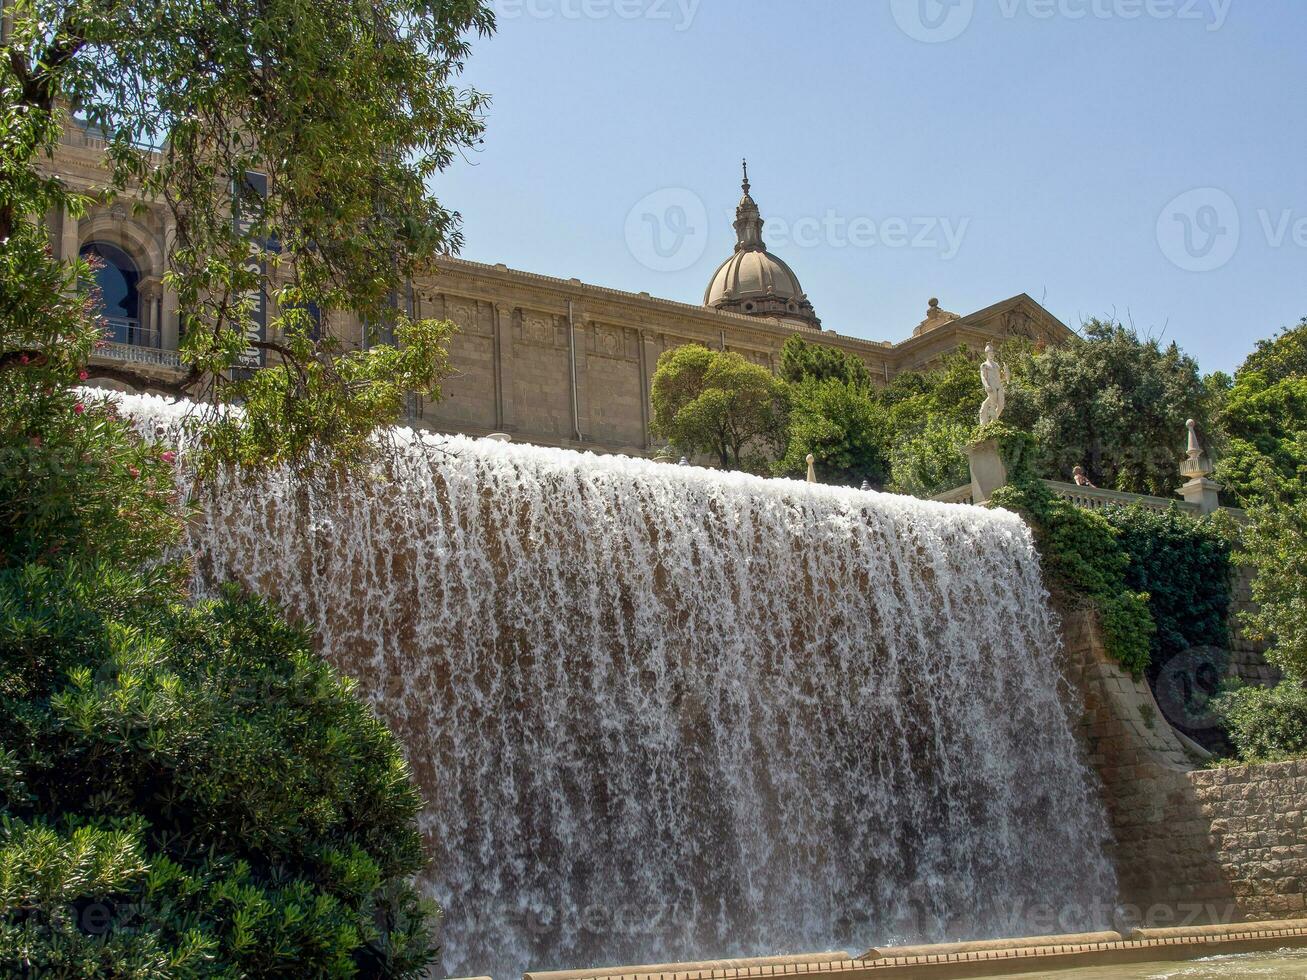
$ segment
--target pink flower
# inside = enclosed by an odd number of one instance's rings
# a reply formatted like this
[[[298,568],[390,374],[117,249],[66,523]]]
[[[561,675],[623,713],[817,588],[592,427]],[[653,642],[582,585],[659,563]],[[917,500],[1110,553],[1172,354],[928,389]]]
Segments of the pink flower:
[[[128,469],[129,474],[134,478],[138,478],[140,475],[140,470],[133,466],[129,466]]]
[[[79,371],[78,378],[82,381],[86,381],[89,377],[89,373],[84,369]]]
[[[73,410],[75,414],[80,415],[84,413],[85,407],[83,403],[79,402],[74,405]]]
[[[173,464],[176,460],[177,457],[175,452],[170,450],[161,454],[161,460],[168,464]]]
[[[19,359],[20,365],[26,365],[30,363],[30,359],[27,354],[22,354]]]

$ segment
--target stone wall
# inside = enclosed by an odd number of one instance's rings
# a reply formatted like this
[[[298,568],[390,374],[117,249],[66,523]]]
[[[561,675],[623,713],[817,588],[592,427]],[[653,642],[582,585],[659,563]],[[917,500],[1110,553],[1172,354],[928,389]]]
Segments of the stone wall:
[[[1213,769],[1188,773],[1203,818],[1194,829],[1194,848],[1210,844],[1218,865],[1241,910],[1255,918],[1299,917],[1307,908],[1307,760],[1277,764]]]
[[[1113,835],[1109,851],[1116,865],[1125,915],[1150,926],[1271,919],[1302,912],[1307,891],[1307,763],[1204,769],[1204,753],[1167,724],[1146,682],[1126,675],[1107,655],[1094,613],[1062,597],[1056,602],[1062,621],[1069,670],[1083,697],[1082,731],[1090,762],[1101,778]]]
[[[1241,614],[1256,611],[1258,607],[1252,596],[1252,583],[1256,570],[1247,566],[1238,566],[1232,587],[1230,612],[1231,652],[1230,674],[1239,677],[1249,684],[1272,686],[1280,681],[1282,674],[1268,663],[1265,656],[1267,645],[1251,638],[1239,619]]]

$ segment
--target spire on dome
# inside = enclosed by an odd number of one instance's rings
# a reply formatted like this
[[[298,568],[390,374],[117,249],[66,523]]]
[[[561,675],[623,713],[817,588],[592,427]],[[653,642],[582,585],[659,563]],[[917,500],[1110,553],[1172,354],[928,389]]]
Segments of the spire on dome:
[[[734,226],[737,233],[737,244],[734,251],[765,251],[766,247],[762,237],[763,222],[757,205],[750,196],[751,185],[748,178],[747,159],[744,159],[743,164],[742,198],[737,208],[737,214]]]

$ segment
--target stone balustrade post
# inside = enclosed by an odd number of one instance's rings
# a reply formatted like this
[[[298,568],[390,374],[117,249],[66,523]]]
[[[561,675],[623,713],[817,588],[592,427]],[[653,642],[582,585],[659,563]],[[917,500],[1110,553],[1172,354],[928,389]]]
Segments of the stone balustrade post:
[[[968,446],[968,457],[972,483],[972,503],[976,505],[986,503],[994,492],[1007,484],[1008,477],[1006,468],[997,440],[987,440]]]
[[[1211,514],[1220,508],[1219,495],[1223,487],[1218,483],[1210,479],[1213,469],[1200,441],[1195,420],[1191,419],[1186,423],[1189,431],[1187,458],[1181,463],[1180,473],[1189,479],[1177,492],[1189,503],[1195,506],[1201,514]]]

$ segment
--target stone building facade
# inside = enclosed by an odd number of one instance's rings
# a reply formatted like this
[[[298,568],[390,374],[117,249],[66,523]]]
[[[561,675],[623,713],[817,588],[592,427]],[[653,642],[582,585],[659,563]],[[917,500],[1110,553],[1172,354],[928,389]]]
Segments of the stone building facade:
[[[414,424],[434,430],[480,435],[503,432],[523,442],[647,456],[661,446],[649,431],[651,381],[660,354],[688,342],[737,352],[754,362],[777,370],[782,344],[794,333],[853,353],[865,362],[876,379],[886,382],[900,372],[925,367],[961,345],[980,350],[986,343],[1016,336],[1051,344],[1063,342],[1072,332],[1028,295],[1020,294],[964,316],[946,312],[932,299],[925,317],[901,343],[862,340],[824,328],[791,267],[765,249],[762,215],[751,197],[747,174],[736,219],[737,247],[715,272],[700,305],[447,257],[438,261],[428,275],[414,282],[412,314],[451,320],[459,327],[451,346],[452,374],[439,404],[414,404]],[[90,251],[101,256],[111,341],[96,355],[166,379],[180,376],[177,298],[162,281],[176,228],[169,209],[161,203],[120,201],[77,219],[66,213],[47,217],[54,254],[64,259]],[[77,190],[92,194],[103,182],[104,143],[90,130],[70,125],[49,168]],[[368,342],[355,315],[331,310],[323,326],[350,348]]]

